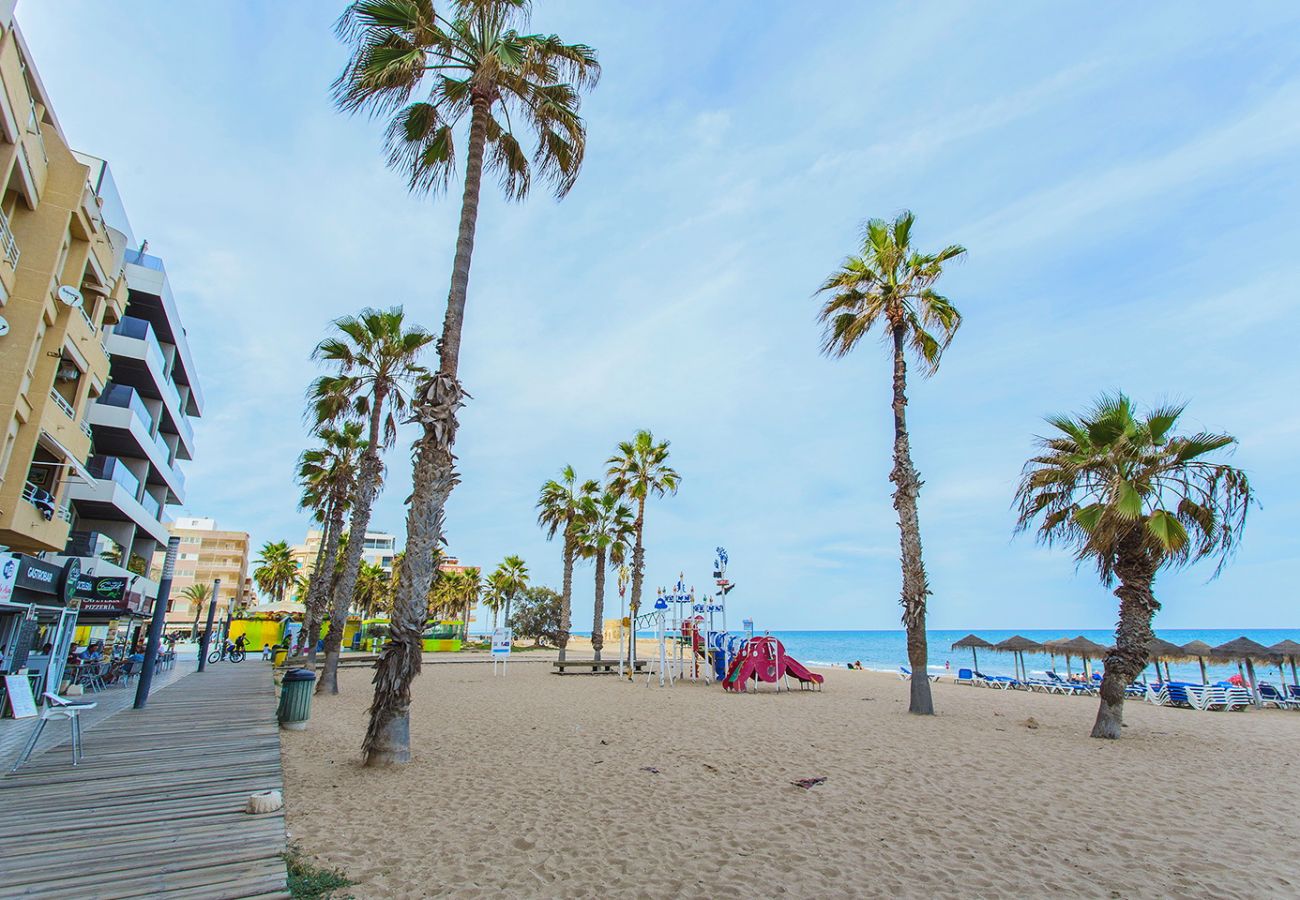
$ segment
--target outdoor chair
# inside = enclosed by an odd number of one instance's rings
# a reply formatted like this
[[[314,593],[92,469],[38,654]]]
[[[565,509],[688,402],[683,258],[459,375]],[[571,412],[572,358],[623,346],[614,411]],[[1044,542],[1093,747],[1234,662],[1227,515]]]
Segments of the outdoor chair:
[[[56,718],[66,719],[70,724],[73,765],[78,765],[82,758],[82,747],[79,714],[83,711],[97,707],[97,701],[82,702],[70,700],[48,691],[43,694],[46,701],[35,729],[17,760],[10,771],[15,772],[28,761],[47,722]]]
[[[911,670],[906,667],[900,666],[900,671],[899,676],[900,680],[910,680],[912,676]],[[933,683],[938,681],[940,677],[939,675],[927,675],[928,680]]]
[[[1293,709],[1300,708],[1300,700],[1295,700],[1283,694],[1273,684],[1261,681],[1258,685],[1262,704],[1271,704],[1280,709]]]
[[[78,676],[78,682],[87,690],[94,692],[102,691],[106,687],[104,676],[106,668],[104,664],[96,663],[84,663],[79,667]]]
[[[955,682],[959,684],[975,684],[975,678],[971,669],[967,668],[960,668],[956,677]]]

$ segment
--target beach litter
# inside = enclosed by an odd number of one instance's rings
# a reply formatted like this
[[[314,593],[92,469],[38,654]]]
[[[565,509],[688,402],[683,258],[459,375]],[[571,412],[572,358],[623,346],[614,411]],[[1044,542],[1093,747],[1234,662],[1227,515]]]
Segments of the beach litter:
[[[1035,729],[1039,728],[1039,722],[1033,717],[1031,716],[1022,723],[1027,729]]]
[[[651,766],[644,766],[639,769],[652,774],[660,774],[660,770],[658,768]]]
[[[825,783],[828,777],[812,777],[799,779],[791,782],[795,786],[808,790],[815,786]]]

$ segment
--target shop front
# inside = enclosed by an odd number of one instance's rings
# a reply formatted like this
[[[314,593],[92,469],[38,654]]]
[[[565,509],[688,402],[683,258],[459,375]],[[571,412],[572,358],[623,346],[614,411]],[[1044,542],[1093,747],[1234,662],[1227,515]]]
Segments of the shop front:
[[[104,656],[119,659],[128,656],[143,645],[147,637],[147,619],[152,608],[152,600],[132,588],[140,579],[133,576],[100,576],[83,574],[78,580],[72,603],[80,608],[75,638],[76,643],[84,647],[94,643],[103,644]]]
[[[57,690],[62,678],[77,621],[78,611],[73,595],[80,579],[80,563],[75,557],[58,566],[24,554],[0,554],[0,675],[24,674],[32,681],[33,696],[40,698],[44,690]]]

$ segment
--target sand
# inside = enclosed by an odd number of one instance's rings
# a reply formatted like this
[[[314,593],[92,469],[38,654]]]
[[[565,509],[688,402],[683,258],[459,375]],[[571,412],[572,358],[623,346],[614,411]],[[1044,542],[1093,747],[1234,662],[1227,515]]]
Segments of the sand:
[[[729,695],[716,686],[686,683],[667,690],[605,676],[553,676],[549,664],[516,661],[506,679],[494,678],[488,665],[428,665],[415,686],[412,765],[390,770],[361,769],[358,750],[370,695],[368,670],[344,670],[340,697],[316,698],[308,731],[282,733],[290,837],[319,863],[344,869],[358,898],[475,897],[720,897],[734,895],[812,897],[1300,897],[1300,712],[1203,713],[1127,703],[1125,738],[1113,743],[1087,738],[1097,703],[1091,699],[935,684],[936,718],[908,716],[905,683],[886,674],[827,669],[825,691]],[[828,780],[806,791],[790,783],[811,776]]]

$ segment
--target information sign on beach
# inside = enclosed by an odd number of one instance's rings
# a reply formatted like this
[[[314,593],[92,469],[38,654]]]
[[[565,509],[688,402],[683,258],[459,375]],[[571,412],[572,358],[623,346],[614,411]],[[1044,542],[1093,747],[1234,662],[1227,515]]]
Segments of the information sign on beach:
[[[4,675],[7,698],[15,719],[33,717],[38,714],[32,690],[31,682],[25,674]]]
[[[493,656],[502,656],[510,654],[512,645],[512,629],[498,627],[493,632],[491,644],[491,652]]]

